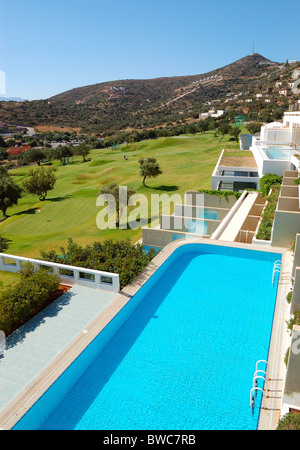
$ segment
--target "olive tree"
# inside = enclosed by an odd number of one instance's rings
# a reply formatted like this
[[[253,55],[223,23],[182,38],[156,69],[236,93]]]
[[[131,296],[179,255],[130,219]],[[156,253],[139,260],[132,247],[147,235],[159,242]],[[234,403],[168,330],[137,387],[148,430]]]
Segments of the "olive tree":
[[[0,175],[0,210],[2,211],[4,218],[8,218],[7,217],[6,213],[8,208],[13,206],[17,204],[21,196],[22,190],[4,170]]]
[[[45,201],[48,191],[53,190],[56,181],[56,177],[54,173],[55,169],[48,167],[43,166],[43,167],[35,169],[31,169],[27,178],[24,182],[23,185],[26,192],[31,194],[35,194],[39,196],[40,201]]]
[[[140,173],[143,178],[142,182],[144,187],[146,187],[146,186],[145,182],[147,177],[154,178],[161,174],[162,174],[162,172],[156,159],[154,158],[142,158],[139,160],[140,166]]]

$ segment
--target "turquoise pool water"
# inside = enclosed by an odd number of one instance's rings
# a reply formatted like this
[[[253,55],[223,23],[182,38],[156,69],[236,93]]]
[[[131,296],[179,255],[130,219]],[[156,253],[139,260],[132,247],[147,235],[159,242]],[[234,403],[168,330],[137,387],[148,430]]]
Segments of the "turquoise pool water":
[[[290,150],[284,147],[279,147],[276,146],[272,147],[268,147],[264,148],[264,150],[268,158],[273,160],[289,160],[294,152],[294,150]]]
[[[156,247],[144,245],[143,247],[143,251],[147,254],[148,254],[150,250],[154,248],[155,250],[155,254],[157,254],[161,249],[161,247]]]
[[[249,396],[252,385],[256,362],[261,359],[267,359],[278,283],[271,284],[274,261],[282,258],[280,254],[203,244],[188,244],[177,249],[121,311],[15,427],[15,429],[140,430],[173,430],[256,429],[259,416],[259,397],[252,415],[249,404]]]
[[[200,218],[213,220],[217,220],[218,215],[218,211],[214,209],[210,208],[202,208],[204,209],[200,209],[198,217]]]
[[[190,219],[192,220],[187,220],[187,232],[190,233],[202,235],[207,235],[207,222],[205,221],[198,221],[194,220]]]

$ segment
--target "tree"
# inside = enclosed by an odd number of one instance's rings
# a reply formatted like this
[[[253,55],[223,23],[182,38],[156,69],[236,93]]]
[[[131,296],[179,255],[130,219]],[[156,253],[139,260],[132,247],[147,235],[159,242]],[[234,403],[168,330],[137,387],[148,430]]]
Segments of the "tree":
[[[0,252],[2,252],[8,249],[10,240],[6,238],[5,238],[0,235]]]
[[[56,159],[60,160],[63,165],[65,165],[69,163],[69,159],[73,156],[73,152],[71,150],[69,146],[65,145],[66,146],[59,146],[55,148],[50,150],[47,152],[48,156],[52,159]]]
[[[91,150],[89,146],[83,143],[82,143],[77,146],[75,146],[72,150],[73,154],[75,155],[82,156],[83,158],[83,162],[86,162],[86,158]]]
[[[241,128],[237,127],[231,127],[230,132],[229,130],[229,134],[235,138],[238,143],[239,140],[239,136],[241,132]]]
[[[252,134],[256,134],[256,133],[260,132],[262,124],[263,123],[253,122],[252,122],[248,124],[247,123],[246,127],[248,131]]]
[[[0,210],[2,211],[4,218],[7,218],[6,212],[8,208],[12,206],[17,204],[19,199],[21,196],[22,190],[12,179],[8,174],[2,173],[0,176]]]
[[[48,191],[53,190],[56,181],[56,177],[54,173],[55,169],[48,167],[43,166],[43,167],[35,169],[31,169],[27,178],[23,184],[25,191],[31,194],[35,194],[39,196],[40,201],[44,201],[47,195]]]
[[[156,159],[154,158],[142,158],[139,160],[140,166],[140,173],[143,178],[143,186],[146,187],[145,182],[146,178],[149,177],[154,178],[161,174],[162,174],[162,172]]]
[[[28,164],[34,163],[36,162],[40,167],[40,163],[46,158],[46,154],[44,150],[43,149],[33,148],[35,149],[30,149],[25,152],[27,153],[22,153],[24,162]]]
[[[0,148],[0,160],[2,161],[8,158],[8,155],[5,149],[4,148]]]
[[[111,195],[114,197],[116,208],[116,226],[119,227],[120,221],[121,218],[123,213],[123,209],[122,200],[124,201],[124,199],[120,200],[120,186],[114,183],[113,183],[108,186],[102,187],[100,190],[99,195]],[[129,199],[131,195],[135,194],[135,190],[129,188],[129,190],[127,187],[126,194],[126,200],[127,204]]]
[[[199,123],[199,129],[200,133],[204,133],[209,130],[209,125],[208,121],[203,121]]]
[[[220,124],[218,128],[219,132],[223,135],[222,136],[220,140],[222,140],[226,134],[229,134],[231,127],[229,123],[224,122]]]
[[[0,148],[6,148],[9,146],[7,144],[1,136],[0,137]]]

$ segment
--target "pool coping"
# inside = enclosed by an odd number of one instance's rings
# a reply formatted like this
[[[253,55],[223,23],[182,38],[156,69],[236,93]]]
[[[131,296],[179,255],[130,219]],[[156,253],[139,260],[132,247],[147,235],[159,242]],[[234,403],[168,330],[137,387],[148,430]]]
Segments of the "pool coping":
[[[283,248],[244,244],[207,239],[196,238],[194,239],[183,239],[172,242],[165,247],[160,252],[150,263],[146,268],[131,284],[124,287],[109,305],[75,337],[65,349],[54,359],[52,363],[27,385],[27,387],[6,406],[2,411],[0,415],[0,429],[5,430],[11,430],[16,424],[62,374],[119,312],[151,277],[155,272],[169,257],[176,249],[184,245],[196,243],[238,248],[273,253],[280,253],[284,261],[284,267],[286,267],[289,251]],[[276,372],[276,364],[279,357],[274,350],[276,343],[279,339],[276,335],[277,331],[283,332],[283,325],[277,322],[281,318],[276,314],[282,293],[280,288],[280,292],[277,295],[269,355],[275,360],[270,365],[270,373]],[[276,402],[276,408],[262,412],[260,416],[259,429],[274,429],[278,419],[278,398]],[[284,356],[281,356],[282,364]],[[280,354],[284,349],[282,347]],[[251,386],[248,387],[250,392]]]

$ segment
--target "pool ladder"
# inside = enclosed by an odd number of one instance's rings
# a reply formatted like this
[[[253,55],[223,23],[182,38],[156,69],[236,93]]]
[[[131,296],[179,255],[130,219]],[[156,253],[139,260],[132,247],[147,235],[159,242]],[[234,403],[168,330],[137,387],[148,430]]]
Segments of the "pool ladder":
[[[272,282],[272,283],[274,287],[275,275],[278,272],[280,275],[281,267],[281,262],[282,261],[278,260],[276,261],[275,262],[273,267]]]
[[[252,388],[250,391],[250,407],[252,411],[252,415],[254,412],[255,402],[257,391],[261,391],[262,393],[262,399],[263,401],[262,408],[265,409],[265,401],[267,389],[268,376],[269,370],[269,365],[267,361],[263,360],[259,360],[256,364],[256,368],[253,379],[253,383]],[[258,387],[258,379],[263,379],[264,381],[264,387],[262,388]],[[258,369],[259,362],[260,363],[265,363],[266,365],[266,370]]]

